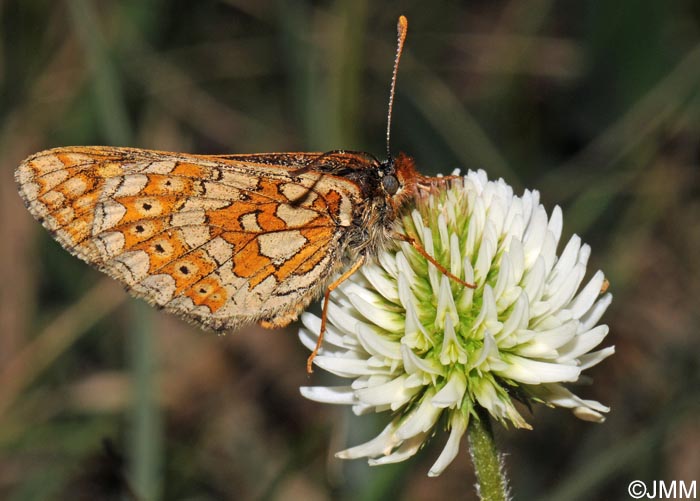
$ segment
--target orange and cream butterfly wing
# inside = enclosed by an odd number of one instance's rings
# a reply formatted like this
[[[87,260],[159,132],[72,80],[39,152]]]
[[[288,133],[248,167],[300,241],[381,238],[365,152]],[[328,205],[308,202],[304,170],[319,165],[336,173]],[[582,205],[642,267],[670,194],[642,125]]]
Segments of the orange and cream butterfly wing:
[[[252,155],[202,156],[126,148],[96,147],[65,147],[38,153],[25,160],[15,172],[20,192],[31,213],[50,231],[56,240],[75,255],[126,285],[134,294],[205,327],[216,329],[234,328],[248,322],[261,321],[267,325],[282,326],[290,322],[317,296],[342,262],[343,240],[352,222],[353,210],[362,200],[358,186],[343,178],[300,168],[310,166],[321,154],[307,153]]]

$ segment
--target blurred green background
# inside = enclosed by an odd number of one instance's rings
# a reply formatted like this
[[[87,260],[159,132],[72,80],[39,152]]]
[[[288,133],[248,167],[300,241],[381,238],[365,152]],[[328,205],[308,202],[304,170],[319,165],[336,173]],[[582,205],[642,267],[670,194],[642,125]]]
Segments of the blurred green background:
[[[538,188],[547,208],[564,207],[566,239],[575,232],[594,247],[589,272],[604,269],[616,300],[605,316],[617,354],[589,372],[596,383],[576,391],[613,407],[603,425],[580,422],[564,410],[534,409],[532,432],[497,429],[516,499],[628,499],[627,486],[631,480],[700,480],[700,307],[700,3],[693,0],[597,0],[581,2],[542,0],[418,2],[321,1],[5,0],[0,7],[0,498],[12,500],[59,499],[137,499],[200,500],[229,499],[472,499],[474,478],[466,450],[438,480],[425,477],[447,437],[441,434],[414,459],[399,465],[370,468],[363,461],[339,462],[331,453],[376,435],[386,416],[355,418],[346,410],[305,401],[297,392],[300,385],[329,383],[328,375],[304,373],[307,354],[291,329],[268,332],[256,327],[223,338],[207,334],[127,298],[121,288],[59,248],[23,208],[12,178],[16,165],[32,152],[59,145],[113,144],[202,153],[359,149],[383,156],[386,105],[398,14],[409,17],[408,43],[399,76],[392,147],[413,155],[424,174],[480,167],[517,188]]]

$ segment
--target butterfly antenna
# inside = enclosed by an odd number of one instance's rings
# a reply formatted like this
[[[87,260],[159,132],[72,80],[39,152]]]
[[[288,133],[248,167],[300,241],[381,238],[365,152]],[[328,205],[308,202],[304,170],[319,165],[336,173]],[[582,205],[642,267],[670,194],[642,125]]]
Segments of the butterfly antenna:
[[[398,68],[404,45],[407,33],[407,18],[403,15],[399,17],[397,28],[397,47],[391,82],[388,108],[387,125],[386,137],[387,159],[391,160],[390,137],[393,106]]]

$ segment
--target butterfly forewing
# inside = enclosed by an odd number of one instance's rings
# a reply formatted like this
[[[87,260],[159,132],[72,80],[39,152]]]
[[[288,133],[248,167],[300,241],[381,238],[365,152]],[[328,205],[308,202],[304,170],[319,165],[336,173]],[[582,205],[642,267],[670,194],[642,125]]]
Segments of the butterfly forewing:
[[[317,165],[322,155],[314,153],[293,153],[254,155],[201,156],[125,148],[93,147],[69,147],[41,152],[23,161],[16,174],[21,194],[30,210],[66,249],[125,284],[133,293],[203,326],[216,329],[232,328],[250,321],[264,321],[269,325],[287,325],[320,292],[343,261],[344,241],[353,224],[354,210],[362,204],[362,192],[354,181],[323,172]],[[362,161],[338,154],[332,161],[324,160],[327,172],[342,167],[344,161]]]

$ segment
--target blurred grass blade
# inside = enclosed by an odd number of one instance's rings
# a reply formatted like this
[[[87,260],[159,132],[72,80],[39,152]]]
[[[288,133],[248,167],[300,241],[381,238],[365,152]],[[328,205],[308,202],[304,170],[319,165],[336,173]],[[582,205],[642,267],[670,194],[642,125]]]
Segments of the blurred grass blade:
[[[155,383],[154,378],[156,354],[153,347],[152,316],[149,306],[141,301],[134,301],[130,313],[130,357],[133,384],[132,422],[129,447],[134,490],[148,500],[159,499],[162,487],[160,477],[162,454],[162,439],[161,418],[155,394]]]
[[[47,367],[62,354],[84,333],[120,305],[125,298],[117,284],[112,279],[103,279],[57,317],[14,357],[10,363],[3,367],[0,373],[0,416],[4,414],[21,392],[40,376]]]
[[[542,501],[566,501],[574,499],[594,499],[598,489],[623,472],[632,471],[636,465],[661,454],[658,447],[662,447],[667,434],[685,419],[692,419],[698,413],[698,390],[688,392],[688,396],[674,400],[672,405],[659,414],[638,433],[606,448],[594,457],[587,458],[555,487],[548,495],[542,497]],[[688,383],[688,388],[697,389],[697,376]],[[630,474],[629,480],[638,478]]]
[[[403,57],[415,72],[412,78],[403,78],[399,87],[399,93],[402,98],[408,98],[459,159],[460,165],[486,169],[491,177],[502,177],[509,180],[510,184],[516,187],[520,185],[519,177],[476,119],[464,106],[451,89],[426,66],[420,63],[407,52]]]
[[[696,45],[684,55],[676,67],[647,92],[644,96],[631,106],[625,114],[605,129],[582,151],[552,171],[539,182],[543,191],[559,188],[561,194],[561,180],[569,178],[569,186],[593,185],[587,181],[600,177],[601,171],[618,162],[631,151],[646,143],[652,134],[672,118],[685,113],[696,114],[696,109],[686,106],[697,94],[697,90],[700,83],[700,45]],[[632,164],[632,168],[642,168],[636,164]],[[609,178],[604,178],[604,183],[609,184]],[[595,165],[597,169],[590,169],[590,165]]]
[[[131,307],[131,319],[129,331],[129,352],[134,390],[130,442],[130,466],[133,485],[136,492],[145,499],[152,500],[160,498],[161,440],[161,426],[157,403],[154,397],[153,362],[154,358],[150,309],[143,301],[133,301]],[[127,116],[125,102],[119,78],[106,49],[105,42],[98,28],[98,18],[91,2],[87,0],[70,0],[69,6],[74,29],[84,48],[92,74],[95,96],[98,104],[99,118],[108,141],[114,144],[131,144],[132,135]]]
[[[99,122],[104,129],[104,134],[112,144],[125,145],[129,143],[132,136],[124,104],[120,82],[117,73],[108,56],[104,40],[98,28],[98,18],[89,0],[70,0],[68,4],[74,30],[83,48],[91,74],[94,94],[96,98]]]

